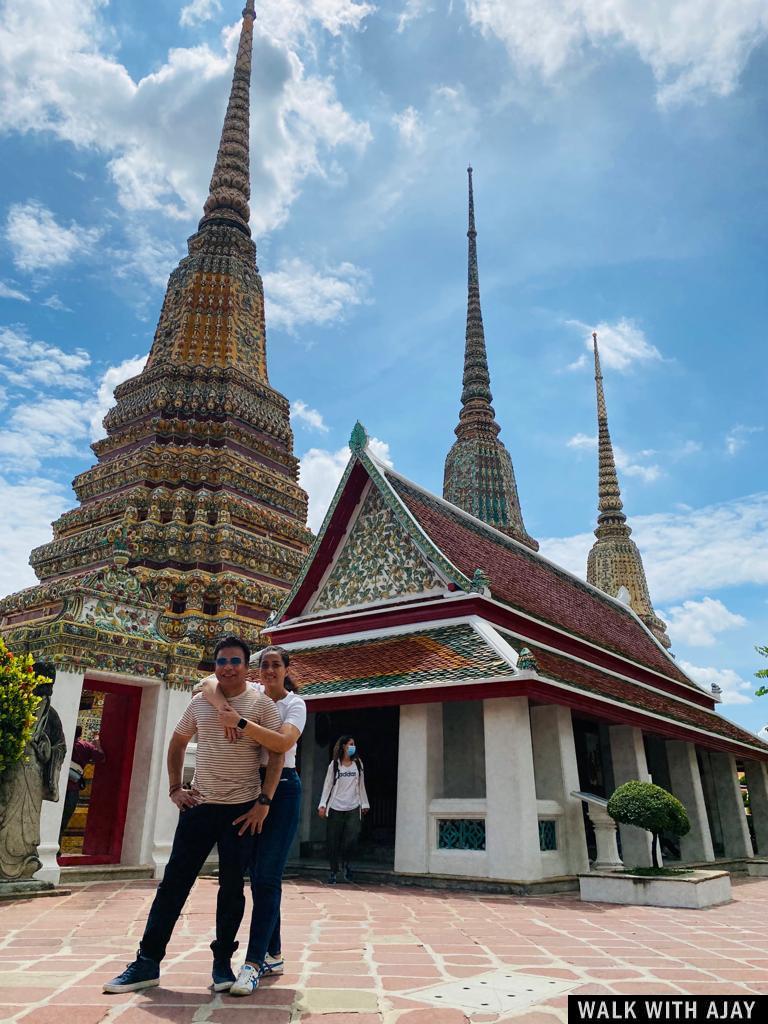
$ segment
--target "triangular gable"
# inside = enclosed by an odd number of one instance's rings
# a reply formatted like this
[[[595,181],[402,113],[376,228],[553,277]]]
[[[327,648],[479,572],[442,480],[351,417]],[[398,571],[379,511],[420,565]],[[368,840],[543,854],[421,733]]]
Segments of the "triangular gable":
[[[392,508],[387,504],[378,488],[371,482],[368,486],[351,529],[341,544],[316,596],[307,607],[306,611],[315,614],[394,600],[398,598],[445,591],[446,583],[403,528]]]
[[[399,542],[402,552],[406,539],[413,545],[411,550],[414,560],[427,565],[433,575],[430,581],[439,580],[440,587],[468,591],[472,590],[472,581],[453,565],[433,543],[408,510],[386,478],[385,468],[369,451],[365,434],[358,425],[353,432],[350,444],[352,455],[332,500],[314,544],[292,588],[270,626],[314,612],[314,605],[333,573],[349,534],[354,532],[354,522],[371,491],[376,491],[387,510],[392,530],[399,529]],[[332,601],[336,599],[330,590],[325,598]]]

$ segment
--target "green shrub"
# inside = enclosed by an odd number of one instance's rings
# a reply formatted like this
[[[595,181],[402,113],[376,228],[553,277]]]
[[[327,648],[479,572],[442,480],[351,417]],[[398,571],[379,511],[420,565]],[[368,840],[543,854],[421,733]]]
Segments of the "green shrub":
[[[690,822],[684,806],[679,800],[666,790],[652,783],[631,780],[616,789],[609,800],[607,807],[608,814],[618,823],[632,825],[650,831],[653,835],[652,853],[654,867],[659,867],[657,855],[657,842],[661,833],[665,832],[678,837],[685,835],[690,831]]]
[[[34,693],[38,683],[46,681],[34,673],[32,656],[15,657],[0,638],[0,776],[21,759],[34,728],[36,711],[41,698]]]

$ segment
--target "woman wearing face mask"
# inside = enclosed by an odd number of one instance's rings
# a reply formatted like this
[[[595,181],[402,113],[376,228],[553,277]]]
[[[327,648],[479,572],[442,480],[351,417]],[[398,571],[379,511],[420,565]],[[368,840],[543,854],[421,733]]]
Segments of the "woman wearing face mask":
[[[215,676],[204,681],[203,694],[218,710],[221,723],[234,742],[244,735],[268,750],[285,753],[284,768],[267,815],[254,845],[250,869],[253,906],[246,960],[229,992],[233,995],[248,995],[258,987],[260,977],[283,972],[284,962],[281,950],[280,909],[283,870],[298,826],[301,802],[301,783],[295,767],[296,745],[306,724],[306,705],[296,692],[297,688],[287,673],[290,660],[288,652],[278,647],[267,647],[251,658],[251,664],[257,672],[248,675],[253,686],[261,690],[275,702],[283,724],[277,733],[244,719],[229,706],[217,686]]]
[[[349,862],[351,851],[358,837],[362,815],[369,811],[369,803],[365,788],[363,763],[357,754],[357,748],[354,737],[347,735],[339,738],[334,747],[333,758],[327,770],[318,811],[320,817],[327,817],[327,837],[330,866],[329,884],[336,884],[340,860],[343,867],[343,877],[346,882],[352,880]]]

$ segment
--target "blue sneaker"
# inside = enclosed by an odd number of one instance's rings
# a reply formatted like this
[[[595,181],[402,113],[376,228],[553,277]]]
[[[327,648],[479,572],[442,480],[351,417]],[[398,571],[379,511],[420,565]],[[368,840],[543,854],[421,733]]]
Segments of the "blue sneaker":
[[[135,961],[128,965],[123,973],[103,985],[103,993],[109,993],[132,992],[159,985],[160,966],[158,962],[139,953]]]
[[[222,992],[230,990],[236,979],[234,972],[232,970],[230,960],[214,960],[212,970],[212,987],[214,992]]]
[[[252,994],[259,987],[259,978],[260,972],[258,968],[246,963],[240,969],[238,976],[236,980],[229,990],[230,995],[245,996]]]

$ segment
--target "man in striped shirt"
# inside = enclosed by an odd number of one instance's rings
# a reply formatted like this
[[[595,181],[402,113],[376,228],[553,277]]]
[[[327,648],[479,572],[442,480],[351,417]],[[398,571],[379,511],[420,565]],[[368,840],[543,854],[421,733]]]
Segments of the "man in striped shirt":
[[[235,937],[244,912],[243,877],[249,862],[254,834],[260,832],[281,774],[285,755],[269,752],[265,779],[262,787],[259,771],[263,747],[241,734],[235,743],[228,742],[216,710],[200,695],[193,696],[170,741],[167,759],[170,798],[181,811],[169,861],[151,908],[136,960],[120,975],[104,985],[105,993],[133,991],[159,985],[159,966],[176,923],[195,880],[214,846],[218,846],[219,880],[216,919],[216,939],[211,945],[213,953],[213,990],[226,991],[236,980],[229,961],[238,944]],[[214,652],[215,672],[221,691],[235,710],[245,719],[278,732],[282,724],[278,709],[271,699],[246,684],[250,651],[247,644],[238,637],[228,636],[219,641]],[[197,739],[196,766],[190,790],[181,786],[185,750],[196,733]]]

